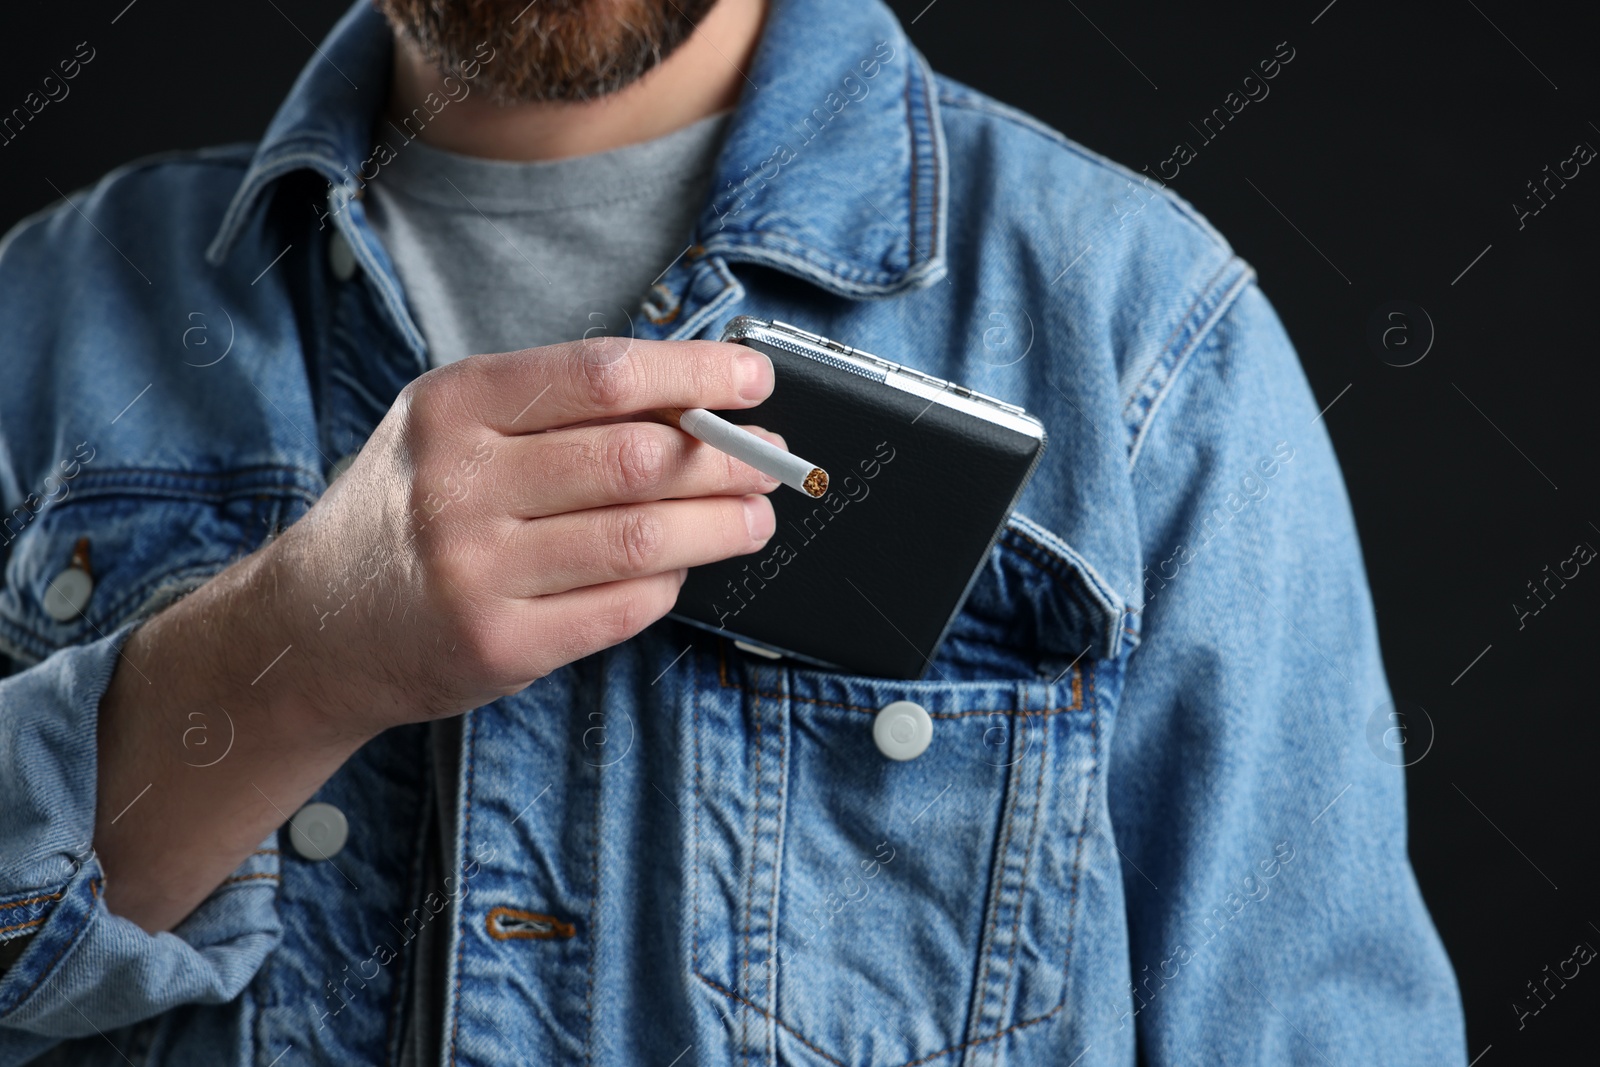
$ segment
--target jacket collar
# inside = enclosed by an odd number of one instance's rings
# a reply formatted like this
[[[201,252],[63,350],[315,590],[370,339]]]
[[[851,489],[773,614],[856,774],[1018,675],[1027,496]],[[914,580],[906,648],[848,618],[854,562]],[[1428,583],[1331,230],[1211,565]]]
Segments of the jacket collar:
[[[947,166],[932,74],[881,0],[772,0],[765,27],[717,162],[712,197],[698,221],[696,256],[758,263],[800,276],[841,296],[881,296],[944,278]],[[302,72],[265,134],[207,252],[208,261],[220,265],[247,225],[261,225],[261,208],[277,180],[296,170],[312,170],[330,183],[330,211],[344,206],[372,176],[371,128],[387,97],[393,49],[387,25],[368,0],[356,0]]]

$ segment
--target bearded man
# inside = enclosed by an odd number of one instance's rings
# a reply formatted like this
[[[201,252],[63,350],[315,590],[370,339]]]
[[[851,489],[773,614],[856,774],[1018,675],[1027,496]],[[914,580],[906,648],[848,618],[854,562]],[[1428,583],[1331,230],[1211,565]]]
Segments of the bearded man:
[[[1464,1060],[1460,998],[1407,862],[1402,772],[1367,737],[1389,700],[1355,530],[1317,403],[1251,268],[1184,201],[930,68],[877,0],[361,0],[313,55],[258,145],[160,156],[129,165],[20,224],[0,246],[0,495],[5,509],[0,632],[0,1064],[804,1065],[1437,1063]],[[661,407],[756,408],[775,388],[769,359],[714,338],[736,313],[779,319],[1023,406],[1043,420],[1052,442],[920,682],[855,676],[759,652],[667,617],[689,568],[761,550],[775,534],[771,480],[648,415]],[[910,704],[932,725],[925,752],[900,760],[873,742],[879,715]],[[884,479],[931,460],[903,448]]]

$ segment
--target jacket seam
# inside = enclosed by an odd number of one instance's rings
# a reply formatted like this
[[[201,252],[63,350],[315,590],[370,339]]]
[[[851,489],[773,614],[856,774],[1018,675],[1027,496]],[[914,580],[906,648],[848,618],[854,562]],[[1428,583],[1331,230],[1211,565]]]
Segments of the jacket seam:
[[[1032,133],[1088,164],[1121,178],[1160,189],[1165,202],[1220,250],[1231,256],[1234,252],[1226,237],[1192,206],[1175,193],[1164,183],[1141,174],[1110,158],[1096,153],[1034,117],[1009,107],[945,75],[939,75],[939,80],[947,87],[959,86],[962,92],[954,92],[949,88],[941,88],[938,94],[939,104],[1002,121],[1017,129]]]
[[[754,697],[812,704],[876,716],[881,709],[867,706],[832,701],[786,693],[765,691],[728,679],[725,643],[719,645],[720,687],[751,693]],[[929,712],[929,717],[937,719],[956,719],[997,714],[1048,717],[1057,714],[1081,710],[1083,706],[1083,695],[1081,685],[1081,668],[1074,667],[1072,681],[1073,700],[1071,704],[1034,711],[1009,709],[984,709],[962,712]]]
[[[1091,667],[1089,683],[1091,745],[1094,757],[1090,770],[1090,776],[1085,795],[1085,808],[1074,853],[1072,887],[1069,897],[1069,907],[1067,944],[1063,955],[1062,998],[1055,1010],[1062,1010],[1068,1002],[1073,946],[1076,928],[1078,894],[1085,840],[1088,834],[1089,821],[1092,813],[1094,789],[1102,759],[1099,749],[1097,702],[1094,695],[1095,672]]]
[[[755,694],[751,710],[751,720],[754,727],[754,795],[751,804],[751,820],[749,870],[748,876],[745,880],[745,900],[743,982],[746,989],[750,989],[752,902],[758,865],[757,852],[760,847],[759,826],[761,791],[761,762],[760,705],[759,694]],[[751,1056],[748,1017],[743,1028],[744,1060],[748,1065]]]
[[[24,1005],[41,984],[53,973],[55,967],[65,953],[76,944],[94,916],[100,880],[92,878],[89,883],[91,896],[88,907],[79,925],[56,953],[41,971],[35,980],[16,1001],[13,1010]]]
[[[1031,798],[1033,809],[1024,860],[1021,882],[1024,895],[1028,889],[1031,860],[1037,849],[1040,808],[1044,807],[1042,785],[1049,741],[1049,730],[1041,730],[1041,739],[1034,793]],[[1006,969],[1006,982],[998,1019],[1002,1024],[1007,1017],[1010,997],[1015,981],[1015,964],[1025,897],[1019,894],[1014,917],[1011,939],[1011,950]],[[994,1061],[998,1065],[999,1049],[996,1045]]]
[[[65,889],[54,893],[37,895],[17,900],[0,903],[0,911],[46,900],[58,900],[64,895]]]
[[[1219,268],[1183,319],[1150,373],[1131,396],[1125,412],[1137,404],[1139,394],[1156,378],[1155,371],[1164,370],[1137,425],[1132,428],[1128,465],[1131,473],[1142,453],[1143,446],[1167,397],[1186,368],[1190,365],[1193,352],[1213,337],[1217,327],[1236,304],[1240,296],[1255,283],[1255,271],[1239,257],[1233,257]],[[1231,266],[1241,268],[1224,286],[1217,281]],[[1190,331],[1176,351],[1169,346],[1179,339],[1184,330]]]
[[[186,165],[247,170],[253,145],[247,141],[195,149],[185,149],[156,153],[129,161],[109,171],[93,182],[70,190],[63,198],[67,203],[52,203],[21,218],[0,236],[0,261],[15,240],[23,234],[51,221],[57,214],[66,217],[70,213],[62,210],[72,204],[68,198],[89,191],[109,190],[114,184],[141,171],[174,165]]]
[[[449,1063],[453,1067],[457,1061],[457,1047],[460,1019],[460,992],[466,940],[465,934],[468,926],[464,907],[462,908],[456,922],[458,939],[456,966],[451,1008],[452,1022]],[[470,845],[470,829],[472,786],[475,767],[475,739],[477,724],[477,715],[469,712],[472,716],[471,728],[466,742],[468,759],[465,787],[463,793],[463,819],[460,837],[463,851]]]

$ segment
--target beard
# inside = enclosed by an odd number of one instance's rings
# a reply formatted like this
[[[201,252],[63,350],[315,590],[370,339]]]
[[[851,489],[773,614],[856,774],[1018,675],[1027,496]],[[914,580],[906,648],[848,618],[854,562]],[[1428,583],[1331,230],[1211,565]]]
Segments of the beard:
[[[689,37],[716,0],[532,0],[372,0],[396,32],[417,47],[425,58],[442,70],[455,70],[481,55],[483,45],[494,49],[495,62],[483,65],[472,83],[499,104],[589,100],[616,92],[658,65]]]

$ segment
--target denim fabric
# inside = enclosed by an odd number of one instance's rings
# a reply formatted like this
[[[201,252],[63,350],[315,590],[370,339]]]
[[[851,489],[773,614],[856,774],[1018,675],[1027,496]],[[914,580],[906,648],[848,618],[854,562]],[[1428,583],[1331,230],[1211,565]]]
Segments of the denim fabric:
[[[872,1],[780,0],[773,7],[691,248],[647,294],[634,323],[642,338],[712,337],[736,313],[775,317],[1028,407],[1053,441],[924,682],[849,677],[770,661],[670,621],[465,716],[449,881],[420,885],[418,841],[431,811],[424,727],[393,729],[366,746],[316,794],[348,814],[351,838],[334,864],[307,861],[269,840],[176,931],[151,937],[105,910],[93,850],[96,706],[131,627],[313,507],[332,461],[358,447],[427,357],[401,287],[357,196],[390,59],[385,26],[361,0],[313,58],[260,144],[137,162],[15,229],[0,248],[0,495],[6,508],[0,646],[17,669],[0,683],[0,939],[32,938],[0,980],[0,1064],[389,1064],[401,1031],[416,932],[428,922],[450,924],[444,1064],[910,1065],[1465,1062],[1459,993],[1406,861],[1403,773],[1368,748],[1366,727],[1388,698],[1358,543],[1333,451],[1289,341],[1247,264],[1183,201],[926,67],[886,9]],[[914,699],[934,717],[932,746],[911,762],[884,760],[870,737],[878,708]],[[63,622],[45,610],[45,593],[86,538],[95,586],[84,612]],[[353,247],[357,270],[342,281],[327,262],[333,232]]]

